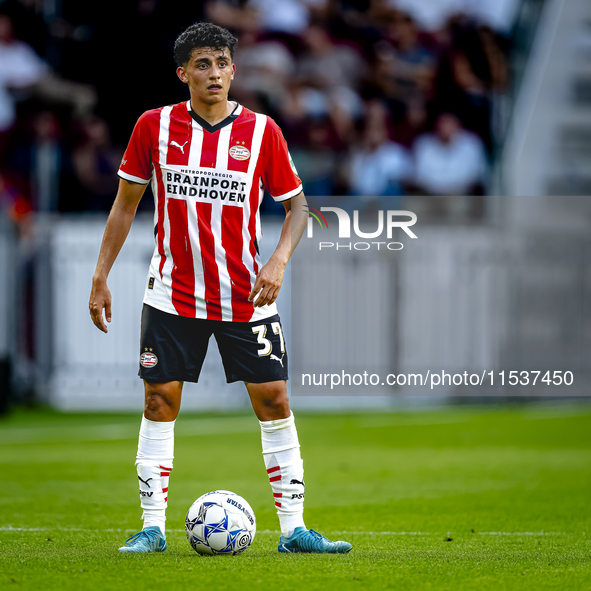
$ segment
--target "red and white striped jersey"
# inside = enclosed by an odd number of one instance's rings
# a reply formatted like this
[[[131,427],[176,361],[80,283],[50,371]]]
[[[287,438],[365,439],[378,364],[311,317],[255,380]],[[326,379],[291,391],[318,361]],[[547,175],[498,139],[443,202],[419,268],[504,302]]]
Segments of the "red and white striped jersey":
[[[288,200],[300,193],[302,188],[280,129],[272,119],[237,105],[230,117],[213,126],[195,114],[189,101],[145,112],[137,122],[118,174],[125,180],[145,184],[151,181],[155,202],[155,229],[156,243],[143,302],[163,311],[182,316],[214,320],[246,322],[255,321],[278,313],[275,304],[256,309],[248,299],[261,265],[258,248],[262,236],[259,209],[266,188],[277,202]]]

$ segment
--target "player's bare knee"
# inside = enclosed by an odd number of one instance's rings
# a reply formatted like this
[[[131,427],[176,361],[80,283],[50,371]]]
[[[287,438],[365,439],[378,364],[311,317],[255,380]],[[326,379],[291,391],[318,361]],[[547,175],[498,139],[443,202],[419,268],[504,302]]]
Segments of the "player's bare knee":
[[[177,412],[176,411],[174,402],[168,396],[155,392],[146,393],[145,402],[144,415],[147,419],[160,422],[163,421],[170,421],[175,420]]]
[[[163,410],[163,402],[160,396],[154,394],[146,396],[144,411],[144,416],[148,419],[154,421],[162,421],[166,409]]]
[[[261,402],[264,407],[265,412],[271,417],[269,420],[274,420],[288,417],[290,413],[288,397],[282,393],[279,393],[278,395],[266,397],[261,400]]]

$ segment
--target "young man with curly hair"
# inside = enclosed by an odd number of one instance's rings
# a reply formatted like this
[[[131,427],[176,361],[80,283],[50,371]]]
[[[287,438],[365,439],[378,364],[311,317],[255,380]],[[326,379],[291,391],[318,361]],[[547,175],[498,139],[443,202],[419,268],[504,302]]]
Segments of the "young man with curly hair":
[[[111,295],[107,285],[108,274],[125,240],[147,184],[151,182],[155,200],[155,248],[147,280],[142,313],[139,374],[145,384],[145,408],[140,430],[136,463],[144,528],[128,540],[119,552],[161,552],[166,550],[165,524],[170,472],[173,466],[174,426],[180,407],[184,381],[197,382],[211,335],[217,340],[228,382],[244,381],[261,428],[264,461],[281,527],[279,552],[344,553],[351,549],[349,542],[333,542],[305,527],[303,519],[304,477],[298,437],[287,393],[287,353],[275,302],[290,257],[306,226],[305,197],[281,131],[273,120],[227,99],[235,71],[233,56],[236,40],[229,31],[209,23],[196,23],[180,34],[174,47],[178,78],[189,86],[190,100],[145,112],[137,122],[119,171],[120,186],[105,229],[88,305],[94,324],[105,333],[111,318]],[[259,208],[265,190],[285,207],[286,216],[278,244],[268,263],[262,265],[258,250],[261,234]]]

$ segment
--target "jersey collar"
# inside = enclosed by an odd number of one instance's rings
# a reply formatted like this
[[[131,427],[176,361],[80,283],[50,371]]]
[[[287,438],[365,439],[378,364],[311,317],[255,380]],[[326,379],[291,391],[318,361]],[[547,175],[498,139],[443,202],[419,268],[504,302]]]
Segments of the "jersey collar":
[[[242,107],[238,102],[230,115],[213,126],[194,112],[191,106],[191,101],[189,100],[186,104],[190,115],[202,128],[210,133],[213,133],[221,129],[235,120],[239,116],[242,111]]]

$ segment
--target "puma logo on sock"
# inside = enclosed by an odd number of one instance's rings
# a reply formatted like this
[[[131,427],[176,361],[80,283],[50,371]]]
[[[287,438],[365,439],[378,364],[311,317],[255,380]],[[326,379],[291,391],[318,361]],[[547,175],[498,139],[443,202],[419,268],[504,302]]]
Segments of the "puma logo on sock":
[[[154,478],[148,478],[147,480],[143,480],[138,474],[138,479],[143,483],[149,488],[151,488],[149,481],[153,479]]]

